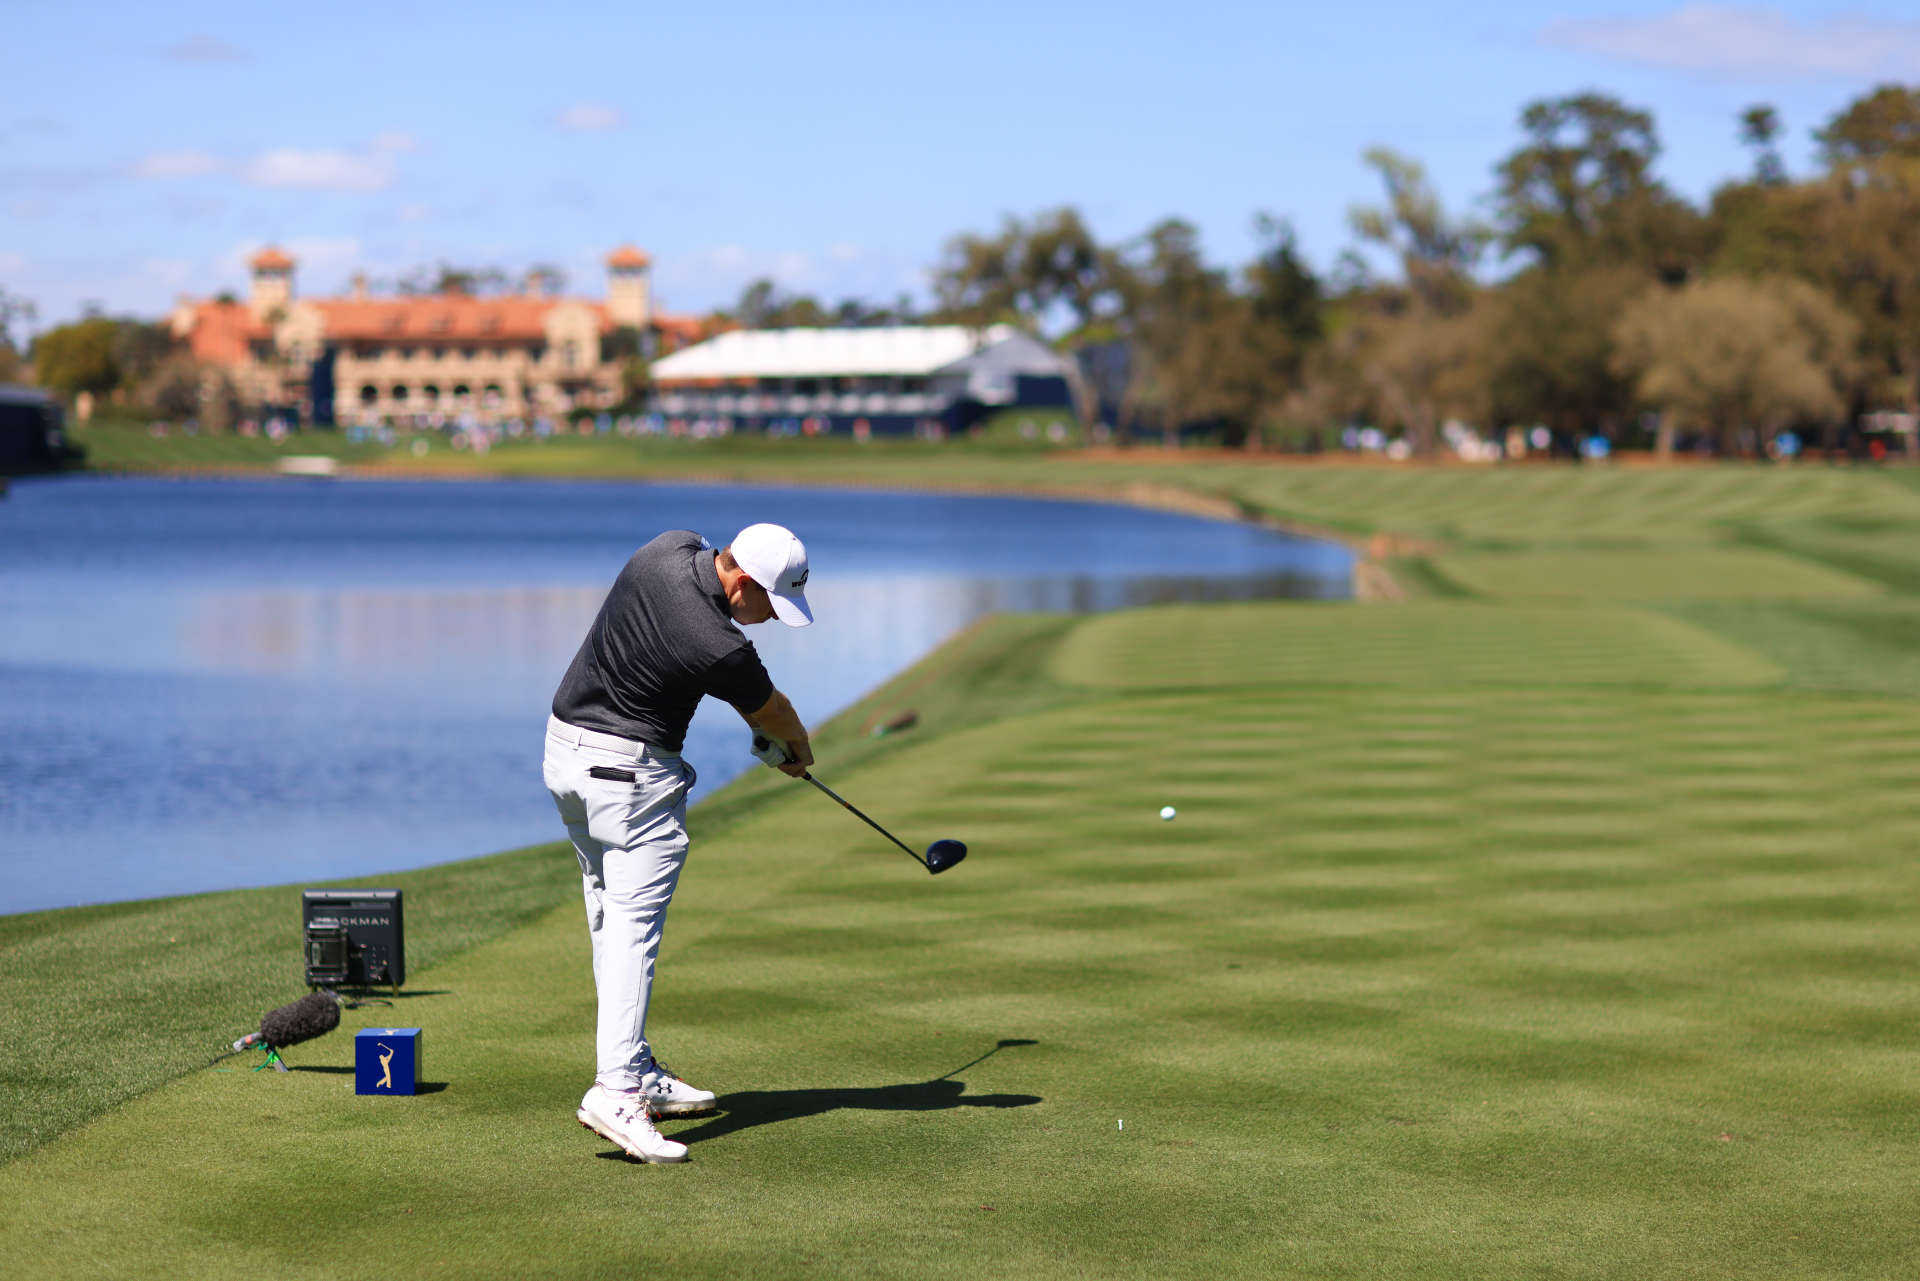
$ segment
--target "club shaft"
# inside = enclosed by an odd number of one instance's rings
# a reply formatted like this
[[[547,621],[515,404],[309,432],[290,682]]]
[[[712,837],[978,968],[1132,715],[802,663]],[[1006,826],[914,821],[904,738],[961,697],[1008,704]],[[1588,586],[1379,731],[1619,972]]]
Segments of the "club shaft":
[[[918,862],[926,866],[924,859],[887,830],[811,775],[806,773],[801,776],[853,815],[884,836]]]

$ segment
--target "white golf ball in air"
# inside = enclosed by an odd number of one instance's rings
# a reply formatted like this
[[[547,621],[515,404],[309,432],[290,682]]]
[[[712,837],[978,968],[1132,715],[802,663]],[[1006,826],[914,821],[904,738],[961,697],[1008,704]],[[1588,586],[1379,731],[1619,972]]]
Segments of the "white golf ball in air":
[[[1169,805],[1161,808],[1159,815],[1163,821],[1170,821],[1174,819],[1176,815],[1176,810],[1174,806]]]

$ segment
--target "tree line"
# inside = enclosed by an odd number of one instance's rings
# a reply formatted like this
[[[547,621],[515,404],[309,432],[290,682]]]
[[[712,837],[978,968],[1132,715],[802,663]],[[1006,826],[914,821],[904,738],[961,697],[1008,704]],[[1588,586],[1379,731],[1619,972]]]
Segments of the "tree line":
[[[1778,151],[1782,127],[1772,107],[1752,106],[1734,124],[1753,155],[1752,172],[1721,185],[1702,209],[1675,194],[1655,172],[1660,146],[1652,114],[1597,92],[1530,103],[1520,112],[1518,145],[1496,167],[1485,220],[1446,209],[1417,160],[1383,147],[1365,153],[1382,198],[1350,211],[1356,244],[1393,264],[1383,273],[1352,249],[1324,277],[1307,266],[1285,219],[1260,214],[1256,257],[1236,269],[1209,264],[1191,223],[1170,217],[1122,244],[1101,244],[1074,208],[1053,209],[949,240],[935,274],[936,318],[978,324],[1003,320],[1054,333],[1065,350],[1123,344],[1115,415],[1123,432],[1208,424],[1228,443],[1259,447],[1344,422],[1400,430],[1416,453],[1433,453],[1450,418],[1488,428],[1545,425],[1566,441],[1590,436],[1669,449],[1680,432],[1723,453],[1753,452],[1788,427],[1831,435],[1872,411],[1920,412],[1920,90],[1886,85],[1854,100],[1816,131],[1818,172],[1793,180]]]
[[[1226,444],[1258,448],[1315,439],[1328,426],[1365,423],[1401,433],[1416,454],[1434,453],[1450,419],[1491,431],[1545,425],[1565,441],[1593,437],[1668,450],[1682,437],[1728,454],[1756,451],[1788,427],[1833,439],[1872,412],[1920,415],[1920,88],[1886,85],[1861,95],[1815,131],[1816,169],[1794,178],[1779,153],[1784,128],[1773,108],[1756,104],[1730,123],[1752,154],[1751,172],[1725,182],[1699,207],[1670,190],[1655,170],[1661,147],[1652,114],[1599,92],[1535,101],[1521,109],[1515,148],[1496,165],[1482,218],[1446,208],[1418,160],[1382,146],[1364,153],[1380,196],[1349,211],[1355,244],[1324,274],[1310,267],[1284,217],[1257,214],[1255,256],[1237,267],[1211,263],[1193,224],[1173,216],[1121,242],[1102,243],[1072,206],[1007,217],[997,229],[952,236],[932,270],[932,303],[822,302],[756,279],[733,306],[708,314],[708,328],[920,323],[1019,324],[1080,357],[1106,413],[1124,435],[1205,428]],[[40,333],[26,354],[14,334],[32,306],[0,289],[0,381],[22,375],[27,354],[38,382],[71,395],[85,389],[171,416],[193,414],[209,382],[157,323],[96,315]],[[439,264],[390,281],[393,292],[500,292],[512,286],[503,270]],[[532,272],[552,291],[561,273],[543,266]]]

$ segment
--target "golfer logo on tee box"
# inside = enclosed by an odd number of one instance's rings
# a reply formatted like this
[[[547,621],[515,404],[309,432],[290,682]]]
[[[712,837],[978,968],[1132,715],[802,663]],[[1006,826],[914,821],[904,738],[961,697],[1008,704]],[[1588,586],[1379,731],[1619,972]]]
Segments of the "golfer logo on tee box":
[[[355,1038],[355,1061],[356,1093],[361,1095],[378,1094],[411,1095],[418,1092],[421,1028],[367,1028],[359,1031]]]

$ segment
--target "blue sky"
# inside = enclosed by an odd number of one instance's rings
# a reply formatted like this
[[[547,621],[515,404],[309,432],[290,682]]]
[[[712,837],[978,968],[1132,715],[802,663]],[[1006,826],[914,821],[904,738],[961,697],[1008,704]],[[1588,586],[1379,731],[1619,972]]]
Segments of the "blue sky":
[[[1736,113],[1756,101],[1774,104],[1787,124],[1789,169],[1811,165],[1810,131],[1875,83],[1920,80],[1920,12],[1907,3],[1749,5],[1586,0],[1551,5],[983,3],[962,7],[741,0],[722,6],[466,4],[56,4],[26,0],[9,13],[8,89],[0,104],[0,286],[37,304],[39,328],[75,317],[88,302],[118,313],[160,315],[176,294],[245,289],[245,255],[270,241],[294,252],[303,293],[337,292],[356,268],[386,278],[440,260],[517,269],[552,261],[570,273],[570,292],[600,294],[604,253],[626,241],[650,251],[660,303],[679,312],[724,304],[757,275],[830,299],[920,292],[947,236],[1064,203],[1078,205],[1103,239],[1129,238],[1169,214],[1194,221],[1213,260],[1237,264],[1251,254],[1257,210],[1290,218],[1311,261],[1325,269],[1351,241],[1346,210],[1379,197],[1360,152],[1382,143],[1424,162],[1451,209],[1468,212],[1492,190],[1492,166],[1516,145],[1525,102],[1595,88],[1654,112],[1665,148],[1661,176],[1696,200],[1751,163],[1736,139]]]

